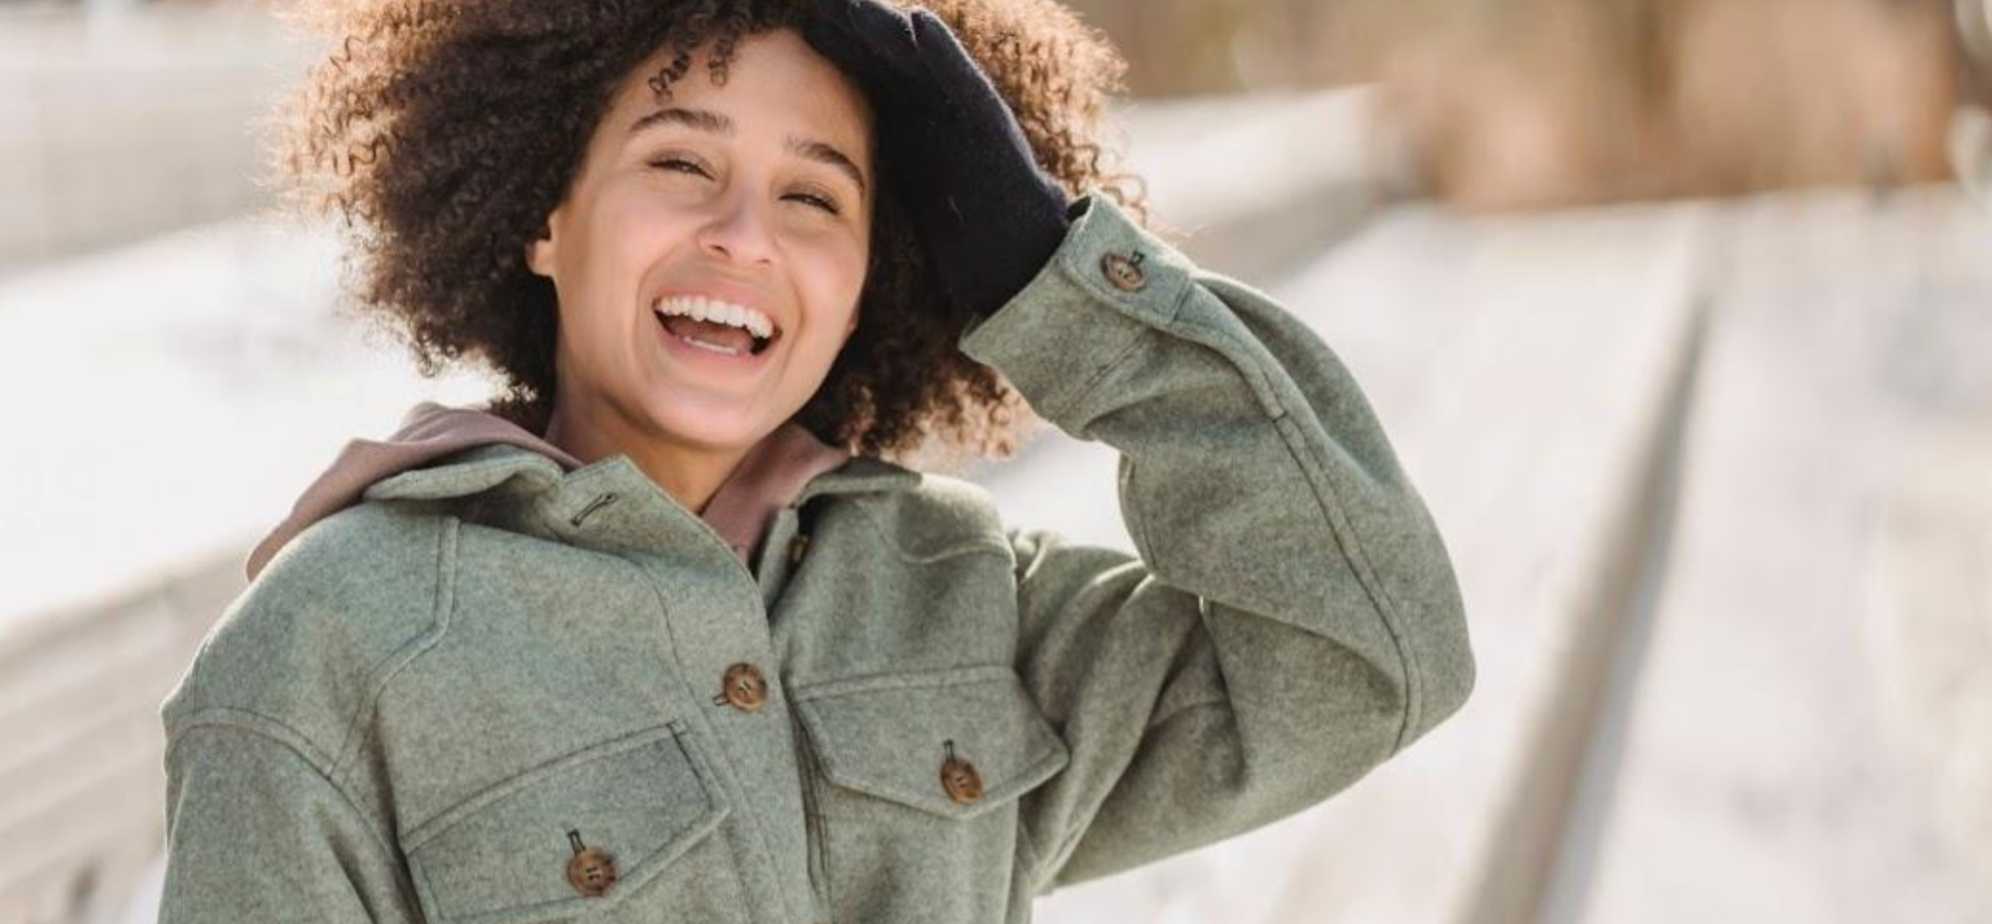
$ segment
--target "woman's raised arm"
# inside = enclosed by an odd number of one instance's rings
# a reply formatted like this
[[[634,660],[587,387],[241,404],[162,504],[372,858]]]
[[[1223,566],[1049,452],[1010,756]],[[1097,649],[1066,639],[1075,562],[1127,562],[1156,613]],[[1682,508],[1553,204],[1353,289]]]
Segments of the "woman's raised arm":
[[[1244,831],[1314,804],[1348,785],[1461,707],[1475,673],[1455,574],[1431,518],[1398,463],[1363,393],[1336,356],[1313,332],[1263,293],[1198,268],[1134,224],[1108,200],[1089,200],[1047,267],[1008,305],[963,336],[963,352],[1004,372],[1043,417],[1076,437],[1103,441],[1120,451],[1119,506],[1140,556],[1068,545],[1050,533],[1014,530],[1021,631],[1017,670],[1072,752],[1066,771],[1025,797],[1021,823],[1038,859],[1038,891],[1120,870]]]

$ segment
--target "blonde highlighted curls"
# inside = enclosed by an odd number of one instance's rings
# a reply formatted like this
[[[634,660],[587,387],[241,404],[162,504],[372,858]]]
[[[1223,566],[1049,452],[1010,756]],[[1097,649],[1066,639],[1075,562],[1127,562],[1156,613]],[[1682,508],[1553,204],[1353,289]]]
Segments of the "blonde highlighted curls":
[[[291,201],[308,215],[342,218],[351,287],[359,310],[407,343],[425,377],[466,362],[491,368],[507,386],[492,410],[537,433],[544,433],[554,402],[555,295],[549,281],[528,271],[523,254],[565,194],[612,93],[647,57],[668,44],[677,53],[649,83],[661,96],[688,71],[695,50],[712,42],[711,77],[722,83],[740,37],[796,25],[811,0],[304,0],[292,17],[331,38],[330,51],[274,115],[278,164]],[[856,453],[905,460],[939,443],[945,454],[1007,455],[1015,451],[1024,402],[1000,374],[961,355],[956,344],[971,315],[946,297],[892,190],[892,164],[881,159],[874,242],[859,327],[798,419],[821,437]],[[1111,167],[1116,156],[1103,139],[1103,104],[1119,87],[1125,65],[1108,43],[1053,0],[931,0],[924,5],[953,27],[1017,114],[1041,166],[1073,195],[1093,189],[1144,216],[1140,181]]]

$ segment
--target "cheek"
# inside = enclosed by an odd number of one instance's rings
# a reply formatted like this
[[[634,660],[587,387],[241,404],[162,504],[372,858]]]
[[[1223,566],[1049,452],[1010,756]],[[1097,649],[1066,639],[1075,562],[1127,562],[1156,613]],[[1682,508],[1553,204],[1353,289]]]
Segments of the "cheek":
[[[632,289],[642,283],[642,276],[662,255],[671,251],[691,236],[695,223],[688,211],[637,191],[628,194],[608,197],[600,211],[594,232],[601,252],[610,255],[616,265],[615,270]]]
[[[558,283],[564,339],[575,349],[591,354],[618,353],[627,346],[633,321],[648,318],[637,306],[651,273],[663,255],[691,232],[682,212],[662,207],[640,195],[616,195],[612,189],[594,200],[592,209],[565,228],[570,234],[563,246],[564,272]]]
[[[868,258],[865,242],[858,240],[846,240],[811,248],[793,261],[798,271],[798,284],[808,305],[841,334],[844,323],[856,310],[856,305],[864,284]]]

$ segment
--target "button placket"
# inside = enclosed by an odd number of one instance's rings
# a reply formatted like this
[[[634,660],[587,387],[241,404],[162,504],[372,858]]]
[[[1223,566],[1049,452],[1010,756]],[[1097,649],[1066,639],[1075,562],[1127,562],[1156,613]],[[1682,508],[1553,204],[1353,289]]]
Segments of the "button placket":
[[[722,680],[722,693],[714,700],[750,714],[759,711],[766,702],[768,689],[765,677],[756,665],[742,662],[729,666],[724,673]]]

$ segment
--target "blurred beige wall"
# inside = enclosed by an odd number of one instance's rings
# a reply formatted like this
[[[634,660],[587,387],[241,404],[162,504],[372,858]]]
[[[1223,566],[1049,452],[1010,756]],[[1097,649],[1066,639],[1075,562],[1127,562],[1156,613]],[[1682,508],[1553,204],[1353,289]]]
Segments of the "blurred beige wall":
[[[1385,116],[1397,124],[1412,155],[1421,191],[1474,209],[1524,209],[1618,200],[1730,195],[1783,187],[1850,184],[1884,187],[1949,179],[1945,145],[1959,81],[1950,0],[1141,0],[1075,0],[1073,5],[1122,46],[1130,60],[1130,89],[1142,96],[1380,82]]]
[[[256,186],[260,155],[249,124],[265,108],[275,88],[303,68],[301,50],[285,42],[268,14],[249,2],[138,4],[113,16],[92,12],[84,5],[0,3],[0,203],[0,274],[229,215],[264,201]]]

